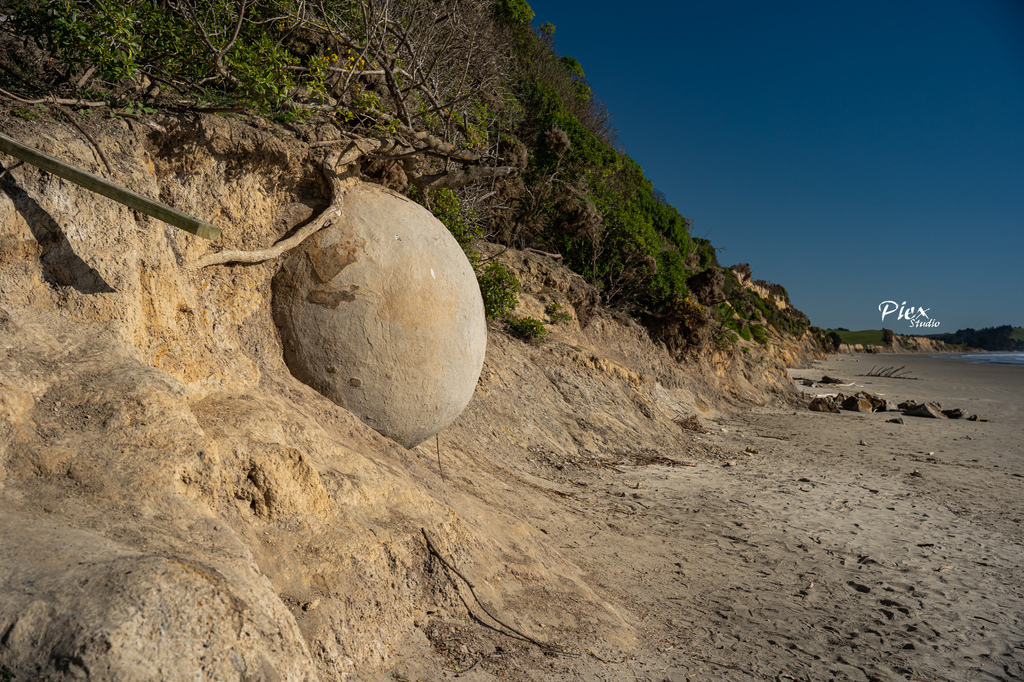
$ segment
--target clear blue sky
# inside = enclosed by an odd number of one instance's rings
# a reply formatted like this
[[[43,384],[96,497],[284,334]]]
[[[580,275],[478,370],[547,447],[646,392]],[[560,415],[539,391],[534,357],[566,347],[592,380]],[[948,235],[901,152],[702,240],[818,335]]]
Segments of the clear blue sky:
[[[724,265],[749,261],[756,277],[785,285],[794,303],[819,327],[876,328],[883,326],[878,306],[884,300],[927,308],[941,326],[920,333],[1009,324],[1024,326],[1024,0],[869,0],[841,2],[811,0],[635,2],[596,0],[534,0],[535,24],[553,22],[558,52],[578,58],[596,95],[607,103],[619,133],[618,144],[643,166],[648,177],[693,224],[693,235],[711,238]],[[899,333],[913,331],[891,314],[883,324]]]

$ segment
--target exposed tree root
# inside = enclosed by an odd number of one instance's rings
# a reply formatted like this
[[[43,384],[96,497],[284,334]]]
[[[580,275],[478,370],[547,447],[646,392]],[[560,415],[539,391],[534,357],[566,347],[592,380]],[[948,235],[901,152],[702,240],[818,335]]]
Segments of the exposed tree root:
[[[353,183],[353,177],[348,167],[363,154],[355,141],[344,152],[332,154],[324,161],[323,172],[331,187],[331,205],[317,216],[314,220],[290,237],[268,248],[254,251],[230,250],[209,254],[187,265],[188,269],[195,270],[214,265],[230,263],[241,263],[254,264],[271,260],[298,246],[309,237],[330,224],[341,212],[340,201],[345,192]],[[338,168],[345,169],[339,172]]]

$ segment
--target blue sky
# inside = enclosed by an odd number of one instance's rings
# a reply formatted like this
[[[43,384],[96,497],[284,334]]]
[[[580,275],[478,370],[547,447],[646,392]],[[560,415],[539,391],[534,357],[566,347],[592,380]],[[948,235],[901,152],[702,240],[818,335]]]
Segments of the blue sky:
[[[618,142],[681,213],[693,221],[692,234],[711,239],[723,264],[750,262],[755,278],[781,283],[815,326],[858,329],[883,327],[878,305],[888,299],[926,308],[940,326],[921,333],[1006,324],[1024,325],[1024,3],[1019,0],[907,0],[836,2],[802,0],[626,3],[601,0],[534,0],[535,24],[553,22],[558,52],[579,60],[596,95],[607,103],[619,133]],[[883,325],[898,332],[914,331],[890,314]]]

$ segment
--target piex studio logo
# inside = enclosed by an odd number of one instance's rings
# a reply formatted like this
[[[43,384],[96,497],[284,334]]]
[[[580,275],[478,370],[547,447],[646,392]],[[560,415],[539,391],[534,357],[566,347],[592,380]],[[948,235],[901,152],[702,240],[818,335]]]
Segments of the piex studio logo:
[[[930,308],[906,306],[906,300],[898,304],[894,301],[888,300],[879,304],[878,308],[881,313],[883,322],[884,322],[887,316],[898,311],[897,320],[904,320],[908,322],[909,326],[913,328],[920,327],[937,327],[941,324],[938,320],[932,319],[929,315]]]

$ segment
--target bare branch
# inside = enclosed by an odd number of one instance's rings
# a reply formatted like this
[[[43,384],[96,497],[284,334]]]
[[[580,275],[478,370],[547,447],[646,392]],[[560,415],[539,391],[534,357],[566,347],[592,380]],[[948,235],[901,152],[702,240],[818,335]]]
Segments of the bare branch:
[[[461,187],[483,179],[507,176],[517,172],[518,168],[510,166],[498,167],[489,167],[478,166],[469,168],[451,171],[433,175],[425,175],[417,177],[411,179],[413,184],[422,191],[445,188],[451,189]]]
[[[432,150],[439,152],[456,160],[466,163],[478,162],[481,158],[479,154],[458,150],[457,148],[426,131],[417,132],[407,127],[403,127],[400,132],[418,141],[423,142]]]
[[[189,20],[196,32],[206,45],[211,53],[211,62],[217,72],[217,76],[209,76],[200,80],[199,85],[222,78],[234,84],[239,83],[238,79],[224,66],[223,59],[236,42],[245,21],[246,9],[253,0],[241,0],[238,12],[238,16],[231,36],[223,47],[219,49],[214,45],[213,40],[203,23],[191,1],[175,3],[175,7]]]
[[[92,136],[76,121],[71,113],[56,101],[55,96],[52,100],[56,109],[61,113],[64,118],[68,121],[80,132],[86,137],[96,151],[100,159],[106,168],[110,178],[114,178],[114,173],[110,163],[102,149]]]
[[[74,100],[59,98],[45,98],[34,100],[27,100],[0,88],[0,94],[19,102],[26,104],[36,104],[53,103],[71,106],[86,107],[100,107],[109,106],[109,102],[95,102],[78,99]]]
[[[540,255],[545,256],[554,260],[563,260],[563,255],[559,253],[550,252],[546,252],[538,249],[528,247],[526,251],[534,253]]]
[[[79,80],[75,84],[76,89],[81,89],[92,77],[96,73],[97,69],[96,65],[91,65],[86,71]]]
[[[371,70],[346,69],[337,67],[322,67],[325,71],[341,73],[348,73],[357,76],[385,75],[385,69]],[[308,67],[290,65],[281,67],[282,69],[291,71],[302,72],[308,72],[312,70]],[[401,73],[405,73],[401,70],[397,71]]]

